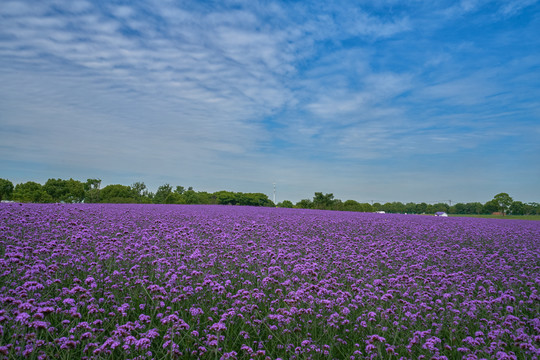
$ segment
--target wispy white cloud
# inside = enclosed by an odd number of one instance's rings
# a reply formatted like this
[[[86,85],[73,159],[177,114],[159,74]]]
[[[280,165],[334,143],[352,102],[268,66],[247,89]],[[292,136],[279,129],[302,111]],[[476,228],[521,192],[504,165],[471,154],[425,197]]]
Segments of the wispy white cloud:
[[[517,14],[525,9],[530,6],[538,3],[538,0],[514,0],[512,1],[505,1],[503,4],[500,9],[500,13],[504,15],[505,16],[512,16]]]
[[[538,3],[538,0],[462,0],[442,9],[441,13],[450,18],[460,17],[469,14],[479,13],[484,8],[497,9],[493,12],[489,12],[489,11],[482,15],[488,15],[489,21],[495,21],[499,17],[508,17],[516,15],[533,5]]]

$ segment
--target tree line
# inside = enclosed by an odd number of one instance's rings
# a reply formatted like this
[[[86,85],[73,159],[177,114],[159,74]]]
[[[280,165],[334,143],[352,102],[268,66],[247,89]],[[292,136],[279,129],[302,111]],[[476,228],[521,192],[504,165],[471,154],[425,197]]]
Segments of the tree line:
[[[72,179],[67,180],[50,178],[44,185],[31,181],[14,185],[10,180],[0,179],[0,200],[10,200],[19,202],[50,203],[60,202],[65,203],[128,203],[151,204],[210,204],[233,205],[262,206],[274,206],[286,208],[295,208],[346,211],[367,212],[383,211],[389,213],[428,214],[439,212],[445,212],[451,214],[491,214],[498,211],[503,214],[526,215],[533,215],[540,214],[540,204],[532,202],[526,203],[515,201],[506,193],[497,194],[493,199],[483,204],[478,202],[462,203],[457,203],[451,206],[445,203],[428,204],[424,202],[420,203],[409,202],[363,203],[352,200],[343,201],[339,199],[335,199],[332,193],[315,192],[313,199],[303,199],[296,203],[287,200],[274,204],[264,193],[248,193],[225,191],[210,192],[196,191],[191,187],[173,186],[166,184],[159,187],[155,193],[148,190],[144,182],[136,182],[129,186],[118,184],[108,185],[101,188],[101,179],[88,179],[84,182]]]
[[[347,200],[343,202],[339,199],[335,199],[332,193],[324,194],[320,192],[316,192],[312,200],[308,199],[301,200],[295,204],[289,201],[284,201],[276,205],[279,207],[290,207],[310,209],[320,209],[365,212],[372,212],[383,211],[387,213],[428,214],[434,214],[438,212],[444,212],[450,214],[468,214],[472,215],[477,214],[491,214],[495,213],[519,215],[540,215],[540,204],[535,202],[524,203],[520,201],[515,201],[506,193],[502,193],[495,195],[493,199],[483,204],[479,202],[459,203],[452,205],[445,203],[428,204],[424,202],[418,203],[387,202],[383,204],[377,202],[373,203],[361,203],[354,200]]]
[[[262,206],[275,206],[265,193],[248,193],[224,191],[219,191],[212,193],[201,191],[196,191],[191,187],[178,186],[174,188],[169,184],[165,184],[159,187],[155,193],[148,190],[144,182],[136,182],[130,186],[118,184],[107,185],[101,189],[101,179],[89,179],[85,182],[72,179],[67,180],[61,179],[48,179],[44,185],[30,181],[13,186],[11,181],[4,179],[0,179],[0,200],[10,200],[18,202],[47,203],[125,203],[154,204],[210,204],[233,205]]]

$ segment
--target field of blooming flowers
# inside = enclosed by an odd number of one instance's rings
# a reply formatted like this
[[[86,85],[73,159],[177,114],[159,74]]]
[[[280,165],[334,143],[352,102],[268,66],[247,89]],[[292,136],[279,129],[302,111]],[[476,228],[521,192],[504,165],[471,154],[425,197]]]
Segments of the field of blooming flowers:
[[[366,358],[397,359],[540,359],[540,222],[336,212],[290,209],[235,207],[231,206],[0,204],[0,359],[30,358],[91,359],[362,359]]]

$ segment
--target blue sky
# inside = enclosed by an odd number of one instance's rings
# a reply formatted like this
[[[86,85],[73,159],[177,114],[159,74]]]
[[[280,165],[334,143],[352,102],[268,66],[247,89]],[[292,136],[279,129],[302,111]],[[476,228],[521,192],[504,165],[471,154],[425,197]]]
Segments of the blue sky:
[[[332,192],[337,198],[364,201],[487,201],[500,192],[506,192],[518,200],[540,202],[540,2],[535,0],[402,1],[384,0],[337,1],[78,1],[2,1],[0,15],[0,176],[16,183],[31,180],[44,183],[48,178],[102,178],[103,184],[145,182],[152,191],[165,182],[206,191],[228,190],[272,194],[272,183],[277,182],[277,200],[311,198],[315,191]]]

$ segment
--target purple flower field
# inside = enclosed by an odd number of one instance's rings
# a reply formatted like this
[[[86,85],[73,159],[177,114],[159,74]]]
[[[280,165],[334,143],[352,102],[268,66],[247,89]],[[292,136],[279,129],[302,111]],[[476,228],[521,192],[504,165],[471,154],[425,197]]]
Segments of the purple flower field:
[[[351,213],[308,210],[222,206],[57,204],[0,204],[0,359],[108,359],[427,359],[540,359],[540,222],[405,215]]]

